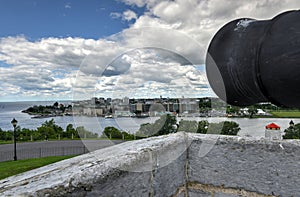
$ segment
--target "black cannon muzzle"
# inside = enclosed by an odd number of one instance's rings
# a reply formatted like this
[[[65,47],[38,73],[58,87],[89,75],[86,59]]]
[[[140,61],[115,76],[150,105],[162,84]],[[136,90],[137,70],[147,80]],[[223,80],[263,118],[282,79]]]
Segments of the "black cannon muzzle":
[[[212,40],[209,47],[206,59],[206,69],[209,82],[215,93],[222,99],[230,104],[238,106],[245,106],[255,104],[261,102],[271,102],[279,106],[283,106],[300,108],[300,11],[290,11],[281,14],[270,20],[262,20],[262,21],[246,18],[238,19],[228,23],[219,30]]]

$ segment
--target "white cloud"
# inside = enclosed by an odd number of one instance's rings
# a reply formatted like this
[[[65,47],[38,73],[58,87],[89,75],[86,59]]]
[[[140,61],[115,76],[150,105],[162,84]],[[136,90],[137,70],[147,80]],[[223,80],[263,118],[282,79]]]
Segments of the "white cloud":
[[[226,23],[234,19],[247,17],[261,19],[268,19],[273,17],[281,12],[293,9],[298,9],[299,5],[300,5],[298,0],[252,0],[254,1],[242,0],[237,1],[235,0],[181,0],[168,1],[146,0],[123,0],[124,3],[141,7],[146,6],[148,10],[143,16],[139,17],[134,25],[136,27],[150,26],[157,27],[168,27],[185,33],[195,39],[206,48],[210,40],[217,31],[219,29]]]
[[[130,21],[134,19],[137,19],[137,17],[136,13],[131,10],[127,10],[124,12],[123,13],[122,19],[128,21]]]
[[[131,10],[127,10],[122,13],[114,12],[110,13],[111,18],[116,19],[120,18],[124,21],[130,21],[134,19],[137,19],[137,17],[136,13]]]
[[[7,68],[0,65],[0,95],[10,95],[41,96],[46,95],[64,98],[72,96],[72,87],[78,97],[88,97],[96,93],[103,94],[120,95],[125,93],[133,95],[149,95],[153,93],[161,95],[174,94],[181,96],[183,93],[188,95],[194,92],[199,94],[207,91],[207,82],[205,78],[205,73],[197,71],[193,66],[189,65],[182,66],[186,60],[195,65],[200,65],[204,63],[206,49],[213,35],[225,24],[233,19],[247,17],[261,19],[268,19],[288,9],[298,9],[299,5],[298,0],[255,0],[251,1],[243,0],[238,1],[234,0],[177,0],[171,1],[149,0],[121,0],[128,5],[142,7],[146,6],[146,12],[138,17],[132,10],[127,10],[122,13],[111,13],[111,17],[127,21],[135,20],[131,26],[119,33],[104,39],[97,40],[78,38],[46,38],[33,42],[21,36],[0,38],[0,60],[13,66]],[[106,70],[106,66],[113,62],[119,63]],[[162,50],[146,51],[147,47],[157,48]]]
[[[114,12],[110,13],[110,16],[114,19],[121,18],[122,16],[122,14],[117,12]]]

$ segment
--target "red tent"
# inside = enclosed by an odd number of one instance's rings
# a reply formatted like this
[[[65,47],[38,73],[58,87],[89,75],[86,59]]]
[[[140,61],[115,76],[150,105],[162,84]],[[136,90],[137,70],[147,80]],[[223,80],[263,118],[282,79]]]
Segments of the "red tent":
[[[280,128],[280,126],[276,125],[278,124],[272,123],[268,125],[267,124],[266,129],[277,130],[281,129]]]

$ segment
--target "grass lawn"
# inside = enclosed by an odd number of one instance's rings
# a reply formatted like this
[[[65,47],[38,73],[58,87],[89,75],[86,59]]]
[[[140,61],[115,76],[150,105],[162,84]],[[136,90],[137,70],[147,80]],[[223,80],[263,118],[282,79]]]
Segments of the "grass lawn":
[[[21,173],[27,171],[37,168],[53,163],[66,159],[73,157],[75,156],[51,156],[53,157],[38,158],[22,160],[14,161],[10,161],[0,162],[0,179],[3,179],[7,177]]]
[[[12,144],[14,142],[12,140],[8,141],[4,141],[0,140],[0,145],[3,144]]]
[[[87,140],[117,140],[128,141],[132,141],[129,139],[123,139],[125,140],[119,139],[111,139],[103,137],[99,137],[101,138],[76,138],[72,139],[64,138],[59,140],[57,139],[49,139],[49,141],[65,141],[69,140],[67,141],[72,140],[72,141],[75,140],[73,141],[78,140],[84,140],[82,141]],[[0,145],[5,144],[12,144],[13,142],[12,140],[4,141],[5,140],[0,140]],[[37,140],[35,141],[17,141],[17,143],[32,142],[41,142],[45,140]]]
[[[270,112],[274,117],[283,118],[300,118],[300,111],[270,111]]]

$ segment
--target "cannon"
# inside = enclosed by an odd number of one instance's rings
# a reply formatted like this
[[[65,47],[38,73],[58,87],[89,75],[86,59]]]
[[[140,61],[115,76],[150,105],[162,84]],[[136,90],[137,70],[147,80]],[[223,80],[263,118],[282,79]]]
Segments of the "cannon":
[[[249,18],[243,18],[231,21],[222,27],[214,36],[210,43],[206,57],[206,72],[210,85],[219,98],[225,101],[229,104],[237,106],[246,106],[264,102],[270,102],[279,106],[284,106],[292,108],[300,108],[300,10],[294,10],[282,13],[269,20],[257,20]]]

